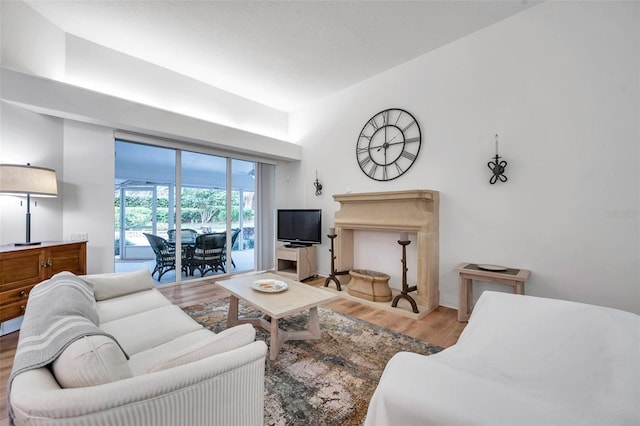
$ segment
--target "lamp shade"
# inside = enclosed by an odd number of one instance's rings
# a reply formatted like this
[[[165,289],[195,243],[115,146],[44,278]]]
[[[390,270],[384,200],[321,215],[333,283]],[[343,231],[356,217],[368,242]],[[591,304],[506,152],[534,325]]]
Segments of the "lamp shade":
[[[58,196],[56,174],[55,170],[27,165],[0,164],[0,194],[7,195],[30,195],[36,197],[54,197]]]

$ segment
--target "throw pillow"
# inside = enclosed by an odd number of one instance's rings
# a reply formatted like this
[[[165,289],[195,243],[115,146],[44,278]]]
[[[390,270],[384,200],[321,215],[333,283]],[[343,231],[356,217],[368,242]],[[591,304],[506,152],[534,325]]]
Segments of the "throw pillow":
[[[119,345],[112,339],[103,335],[92,335],[83,337],[70,344],[52,364],[52,369],[57,382],[64,388],[73,388],[94,386],[132,377],[133,375],[126,358]]]
[[[150,273],[147,269],[124,273],[103,274],[89,275],[82,278],[94,285],[94,296],[97,301],[108,299],[129,294],[147,290],[154,288],[154,283]]]
[[[225,352],[247,345],[255,340],[255,328],[250,324],[242,324],[223,331],[213,336],[211,340],[200,342],[184,349],[181,351],[159,361],[150,368],[149,372],[154,372],[167,369],[197,361],[217,354]]]

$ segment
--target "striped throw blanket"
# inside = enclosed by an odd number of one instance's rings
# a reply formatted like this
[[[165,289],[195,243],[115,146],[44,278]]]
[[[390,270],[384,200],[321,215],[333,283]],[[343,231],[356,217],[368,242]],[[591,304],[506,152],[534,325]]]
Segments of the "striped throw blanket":
[[[112,338],[98,327],[99,319],[93,289],[93,285],[68,272],[62,272],[35,286],[30,293],[21,329],[13,366],[9,382],[9,398],[12,380],[20,373],[49,365],[74,341],[87,335],[106,335]],[[13,418],[10,401],[9,404],[9,420],[13,425]]]

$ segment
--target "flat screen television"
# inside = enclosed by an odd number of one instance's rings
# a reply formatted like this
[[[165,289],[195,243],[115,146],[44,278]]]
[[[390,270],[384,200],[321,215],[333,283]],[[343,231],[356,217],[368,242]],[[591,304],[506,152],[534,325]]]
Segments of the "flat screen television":
[[[321,225],[322,209],[279,209],[277,212],[277,240],[288,243],[288,246],[308,246],[314,244],[321,244]]]

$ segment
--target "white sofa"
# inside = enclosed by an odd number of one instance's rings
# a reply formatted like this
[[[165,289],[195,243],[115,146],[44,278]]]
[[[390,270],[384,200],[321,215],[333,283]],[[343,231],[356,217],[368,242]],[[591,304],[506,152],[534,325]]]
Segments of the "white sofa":
[[[52,364],[12,374],[9,398],[10,420],[20,425],[99,425],[127,424],[144,425],[259,425],[263,423],[264,407],[264,374],[266,347],[264,342],[255,340],[255,331],[251,325],[236,326],[216,335],[193,320],[178,307],[172,304],[156,289],[148,270],[133,273],[93,275],[80,277],[93,285],[100,330],[110,334],[117,342],[103,335],[91,335],[80,338],[68,345]],[[30,296],[22,328],[40,314],[29,309],[38,294],[36,285]],[[24,342],[21,334],[16,356],[23,356],[29,342]]]
[[[370,403],[365,426],[401,425],[406,426],[419,425],[640,425],[640,316],[619,310],[572,302],[494,292],[484,292],[478,300],[468,324],[456,344],[435,355],[427,356],[403,352],[395,355],[388,363]]]

